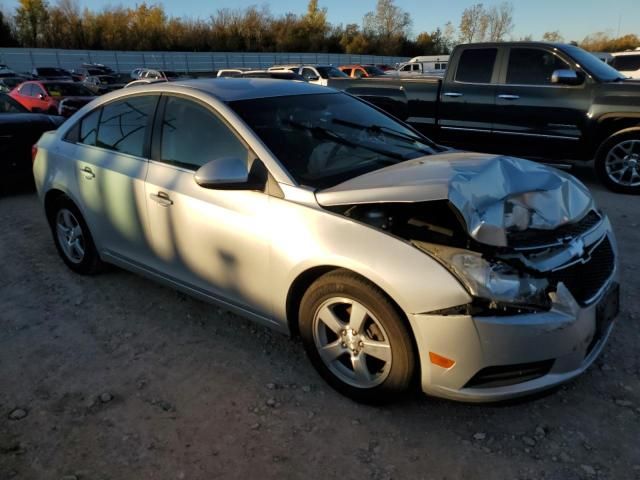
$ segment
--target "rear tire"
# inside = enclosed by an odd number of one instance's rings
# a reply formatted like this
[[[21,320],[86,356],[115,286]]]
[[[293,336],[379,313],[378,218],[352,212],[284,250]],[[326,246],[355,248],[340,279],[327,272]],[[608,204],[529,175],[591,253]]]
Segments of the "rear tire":
[[[625,133],[617,134],[610,137],[603,143],[598,152],[595,162],[595,169],[598,176],[604,185],[614,192],[640,195],[640,131],[635,130]]]
[[[54,207],[50,210],[48,219],[56,247],[61,258],[70,269],[79,274],[88,275],[95,274],[102,270],[103,264],[100,258],[87,225],[81,213],[75,204],[67,197],[61,197],[55,201]]]
[[[397,400],[407,392],[414,376],[416,359],[410,334],[395,306],[382,290],[362,277],[345,270],[336,270],[323,275],[311,285],[303,297],[299,311],[299,327],[304,347],[311,362],[320,374],[334,389],[358,402],[376,404]]]

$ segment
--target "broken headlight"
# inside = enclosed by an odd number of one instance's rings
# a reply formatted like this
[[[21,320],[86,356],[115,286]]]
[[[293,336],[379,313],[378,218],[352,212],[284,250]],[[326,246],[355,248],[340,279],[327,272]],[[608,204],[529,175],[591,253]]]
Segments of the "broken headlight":
[[[524,273],[501,261],[490,261],[482,257],[481,253],[419,242],[415,242],[418,247],[428,252],[441,261],[461,282],[472,296],[493,302],[514,305],[525,305],[541,307],[548,307],[550,301],[547,293],[548,283],[546,279],[536,278]]]

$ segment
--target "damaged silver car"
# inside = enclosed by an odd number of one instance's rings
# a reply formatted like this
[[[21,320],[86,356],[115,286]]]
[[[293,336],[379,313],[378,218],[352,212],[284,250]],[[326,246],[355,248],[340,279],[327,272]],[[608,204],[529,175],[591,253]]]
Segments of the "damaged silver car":
[[[311,362],[332,387],[360,402],[392,400],[418,383],[426,394],[467,401],[493,401],[525,395],[560,384],[582,373],[602,351],[618,312],[617,247],[609,220],[595,205],[587,189],[571,175],[531,162],[507,157],[453,151],[440,146],[380,110],[345,93],[303,83],[263,79],[213,79],[154,84],[104,95],[77,113],[57,131],[44,134],[37,146],[33,173],[58,252],[70,269],[83,274],[96,273],[104,262],[112,263],[232,310],[281,331],[300,336]]]

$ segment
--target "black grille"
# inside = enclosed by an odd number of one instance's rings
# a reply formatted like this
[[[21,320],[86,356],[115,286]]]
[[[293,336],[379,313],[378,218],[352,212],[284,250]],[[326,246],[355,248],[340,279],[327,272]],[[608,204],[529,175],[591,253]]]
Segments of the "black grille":
[[[549,279],[554,285],[562,281],[577,301],[582,304],[588,303],[603,287],[613,272],[614,268],[614,253],[609,239],[606,236],[599,245],[591,252],[590,259],[584,263],[580,262],[566,268],[549,273]]]
[[[553,366],[554,360],[546,360],[546,361],[500,366],[495,366],[487,367],[479,371],[465,386],[469,388],[489,388],[514,385],[539,378],[547,374]]]
[[[513,248],[526,248],[543,247],[556,244],[561,244],[564,239],[577,237],[587,232],[596,226],[601,220],[600,216],[596,211],[592,210],[578,222],[564,225],[554,230],[548,230],[532,229],[520,232],[511,232],[508,237],[509,246]]]

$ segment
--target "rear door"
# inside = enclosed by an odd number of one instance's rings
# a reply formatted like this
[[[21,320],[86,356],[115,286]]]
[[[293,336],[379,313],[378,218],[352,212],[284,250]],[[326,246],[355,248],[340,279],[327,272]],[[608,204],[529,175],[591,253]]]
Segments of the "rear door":
[[[494,134],[496,145],[502,152],[514,155],[554,159],[575,158],[587,119],[586,115],[591,105],[591,96],[589,90],[590,79],[584,77],[583,83],[576,86],[553,84],[551,78],[554,71],[566,69],[576,69],[575,65],[558,50],[539,47],[513,47],[508,49],[500,79],[496,92],[496,116],[494,122]]]
[[[83,118],[75,131],[76,148],[74,154],[76,175],[81,203],[85,208],[83,212],[97,245],[104,254],[132,263],[148,263],[150,254],[144,183],[148,167],[150,131],[159,95],[141,94],[114,101],[92,111]]]
[[[495,113],[495,101],[496,83],[499,72],[499,56],[503,49],[493,46],[479,46],[477,47],[466,47],[457,53],[458,59],[451,64],[456,66],[455,70],[449,72],[443,84],[440,96],[439,125],[440,135],[439,139],[442,143],[459,148],[483,151],[490,151],[492,146],[491,140],[493,121]]]

